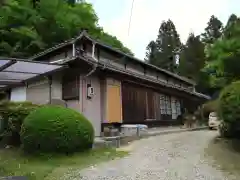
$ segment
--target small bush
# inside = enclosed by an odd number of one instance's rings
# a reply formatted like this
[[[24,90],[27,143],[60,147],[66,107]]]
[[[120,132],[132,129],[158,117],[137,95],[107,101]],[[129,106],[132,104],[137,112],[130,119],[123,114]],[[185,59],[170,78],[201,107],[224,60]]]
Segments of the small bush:
[[[221,137],[230,138],[235,138],[239,139],[240,137],[240,123],[229,123],[222,121],[219,126],[219,130]]]
[[[227,128],[225,128],[228,134],[231,134],[231,136],[238,136],[240,137],[240,94],[240,81],[237,81],[224,88],[220,95],[219,101],[218,112],[218,113],[220,117],[223,121],[224,122],[224,126],[227,126]]]
[[[21,132],[21,138],[23,145],[23,149],[27,152],[58,152],[69,153],[77,151],[81,151],[86,150],[92,147],[93,142],[94,138],[94,130],[92,124],[82,115],[74,110],[58,106],[49,106],[49,105],[40,108],[33,112],[28,115],[24,121]]]
[[[29,102],[15,102],[5,101],[0,103],[0,116],[1,130],[0,137],[3,142],[4,140],[4,144],[19,146],[20,144],[20,132],[22,123],[28,114],[40,106],[36,105]]]
[[[231,129],[229,128],[231,128],[229,124],[222,121],[219,126],[219,130],[221,137],[231,137],[232,136],[231,133]]]

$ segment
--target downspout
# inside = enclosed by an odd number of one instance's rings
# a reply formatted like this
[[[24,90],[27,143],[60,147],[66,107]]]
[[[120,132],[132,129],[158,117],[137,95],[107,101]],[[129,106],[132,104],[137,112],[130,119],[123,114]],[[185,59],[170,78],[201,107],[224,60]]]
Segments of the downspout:
[[[86,83],[87,77],[88,77],[93,74],[96,70],[98,66],[98,63],[94,63],[92,66],[92,70],[82,77],[82,111],[83,113],[84,109],[83,103],[84,105],[83,98],[84,100],[84,95],[86,95],[86,93],[84,93],[84,90],[86,90]],[[92,58],[97,61],[98,61],[95,57],[95,47],[96,43],[94,42],[93,41],[92,48]]]
[[[72,54],[73,57],[77,56],[76,55],[75,42],[75,40],[72,45],[73,45]]]

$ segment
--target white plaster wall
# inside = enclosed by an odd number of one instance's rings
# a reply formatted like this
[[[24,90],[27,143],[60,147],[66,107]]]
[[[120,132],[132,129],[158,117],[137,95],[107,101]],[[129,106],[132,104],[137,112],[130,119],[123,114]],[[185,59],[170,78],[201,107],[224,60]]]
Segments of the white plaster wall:
[[[58,73],[60,74],[54,74],[52,77],[52,89],[51,93],[52,99],[62,99],[62,74]]]
[[[95,136],[100,136],[101,128],[101,96],[100,79],[96,76],[94,76],[88,77],[86,81],[82,81],[82,77],[83,78],[81,75],[80,80],[81,80],[80,85],[80,101],[81,103],[79,107],[81,108],[80,112],[82,112],[85,117],[91,122],[95,130]],[[95,93],[93,97],[91,99],[87,99],[87,90],[86,86],[87,84],[91,84],[91,85],[94,89]]]
[[[10,97],[10,101],[14,101],[17,102],[22,101],[26,101],[26,87],[24,86],[20,87],[18,87],[11,89]]]

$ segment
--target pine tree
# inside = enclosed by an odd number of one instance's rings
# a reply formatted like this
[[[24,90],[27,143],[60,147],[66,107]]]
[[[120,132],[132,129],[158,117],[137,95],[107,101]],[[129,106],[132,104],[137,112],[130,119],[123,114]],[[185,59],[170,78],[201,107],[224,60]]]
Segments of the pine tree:
[[[159,29],[159,33],[157,38],[155,42],[154,41],[150,42],[147,48],[146,60],[150,63],[157,66],[162,68],[173,72],[176,71],[177,64],[176,63],[176,55],[178,55],[181,48],[181,41],[174,24],[171,20],[166,21],[168,22],[163,21]]]
[[[239,22],[239,21],[238,17],[234,14],[232,14],[229,18],[223,32],[224,36],[224,37],[228,38],[232,38],[230,37],[235,35],[233,35],[234,29],[233,31],[234,25],[237,25],[235,24]]]
[[[207,44],[213,44],[215,40],[219,38],[220,37],[221,37],[223,30],[223,25],[221,21],[216,17],[213,15],[212,15],[208,23],[207,22],[208,26],[205,28],[205,32],[202,35],[202,41]]]
[[[185,76],[194,80],[197,81],[199,80],[199,73],[202,68],[203,68],[205,61],[204,45],[201,41],[199,36],[196,36],[192,33],[191,33],[188,38],[186,44],[183,49],[181,55],[179,66],[178,70],[179,74]]]
[[[210,88],[209,79],[209,74],[202,70],[205,64],[206,59],[204,50],[205,46],[203,42],[201,42],[200,37],[201,36],[195,36],[192,32],[189,36],[187,41],[183,48],[182,53],[181,51],[180,61],[178,69],[179,74],[194,80],[197,84],[196,89],[197,92],[200,92],[206,94],[210,94],[212,93],[212,89]]]
[[[146,51],[146,56],[145,61],[151,64],[155,64],[157,60],[156,56],[157,52],[156,43],[153,41],[151,41],[148,45],[146,49],[147,53]]]

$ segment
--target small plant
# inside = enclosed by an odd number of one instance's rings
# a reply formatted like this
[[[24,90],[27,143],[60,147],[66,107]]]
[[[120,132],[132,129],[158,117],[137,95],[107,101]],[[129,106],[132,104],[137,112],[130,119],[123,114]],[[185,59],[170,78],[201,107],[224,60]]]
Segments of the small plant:
[[[23,145],[23,149],[27,152],[38,152],[36,151],[45,152],[54,152],[69,153],[86,150],[92,148],[94,137],[94,130],[92,124],[81,114],[74,110],[58,106],[49,106],[49,105],[37,109],[37,110],[29,114],[24,121],[21,132],[21,138]]]

